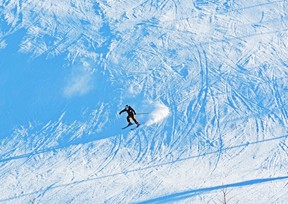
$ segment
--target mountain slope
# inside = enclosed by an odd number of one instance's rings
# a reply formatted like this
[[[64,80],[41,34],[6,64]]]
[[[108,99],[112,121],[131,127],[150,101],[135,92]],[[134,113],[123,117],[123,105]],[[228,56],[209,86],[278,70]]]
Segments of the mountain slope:
[[[69,0],[57,2],[47,0],[39,2],[29,1],[7,1],[0,3],[1,15],[0,53],[4,59],[1,65],[2,78],[0,86],[3,91],[0,103],[2,121],[0,159],[0,179],[4,185],[0,192],[0,203],[162,203],[168,202],[191,203],[221,203],[225,197],[232,203],[284,203],[287,199],[287,173],[288,101],[287,30],[288,26],[286,1],[263,2],[259,1],[146,1],[91,1],[77,2]],[[126,117],[117,113],[128,103],[137,110],[136,118],[143,124],[136,130],[120,129],[126,125]]]

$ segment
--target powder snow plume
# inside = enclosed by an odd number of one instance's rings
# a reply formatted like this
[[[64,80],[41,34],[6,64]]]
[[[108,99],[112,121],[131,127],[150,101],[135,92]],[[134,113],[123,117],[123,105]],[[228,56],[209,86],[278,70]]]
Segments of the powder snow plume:
[[[153,124],[161,122],[164,119],[168,116],[169,116],[170,112],[169,108],[162,103],[161,102],[157,102],[151,105],[151,110],[148,115],[148,119],[146,123],[147,126],[149,126]]]

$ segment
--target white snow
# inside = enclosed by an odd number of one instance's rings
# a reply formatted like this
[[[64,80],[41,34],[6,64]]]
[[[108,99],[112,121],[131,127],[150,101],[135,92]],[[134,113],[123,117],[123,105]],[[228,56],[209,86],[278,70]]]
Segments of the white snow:
[[[91,91],[95,85],[95,83],[93,83],[93,72],[94,72],[89,65],[84,66],[76,67],[73,69],[72,70],[71,76],[67,79],[66,86],[64,87],[63,94],[66,97],[80,96],[85,94]]]
[[[148,121],[146,123],[147,126],[149,126],[153,124],[158,123],[162,121],[167,117],[168,117],[170,113],[169,108],[162,103],[160,102],[149,102],[146,104],[149,104],[149,108],[147,108],[147,110],[151,109],[150,113],[148,115]]]
[[[288,203],[288,104],[288,51],[287,46],[288,32],[288,5],[286,0],[272,1],[246,0],[232,1],[228,0],[210,1],[198,0],[164,1],[131,0],[111,1],[79,1],[71,0],[55,1],[47,0],[37,1],[7,0],[0,4],[0,121],[0,203],[185,203]],[[136,119],[143,125],[133,131],[120,129],[127,124],[126,116],[117,114],[128,104],[137,111]]]

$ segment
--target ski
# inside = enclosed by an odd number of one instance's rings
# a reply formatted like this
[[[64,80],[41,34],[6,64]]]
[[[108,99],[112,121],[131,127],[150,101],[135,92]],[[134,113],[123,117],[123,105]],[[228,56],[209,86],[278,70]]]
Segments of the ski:
[[[125,129],[134,124],[131,124],[133,123],[129,124],[126,126],[121,129]]]
[[[131,131],[136,129],[141,125],[139,124],[135,127],[130,129]]]

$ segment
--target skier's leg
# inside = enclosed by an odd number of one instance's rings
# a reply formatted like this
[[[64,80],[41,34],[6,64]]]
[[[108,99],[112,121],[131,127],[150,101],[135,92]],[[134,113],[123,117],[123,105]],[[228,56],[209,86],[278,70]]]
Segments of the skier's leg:
[[[135,124],[139,125],[139,124],[134,115],[132,116],[134,117],[131,117],[135,123]]]
[[[127,120],[128,124],[132,124],[130,121],[130,116],[127,116]]]

